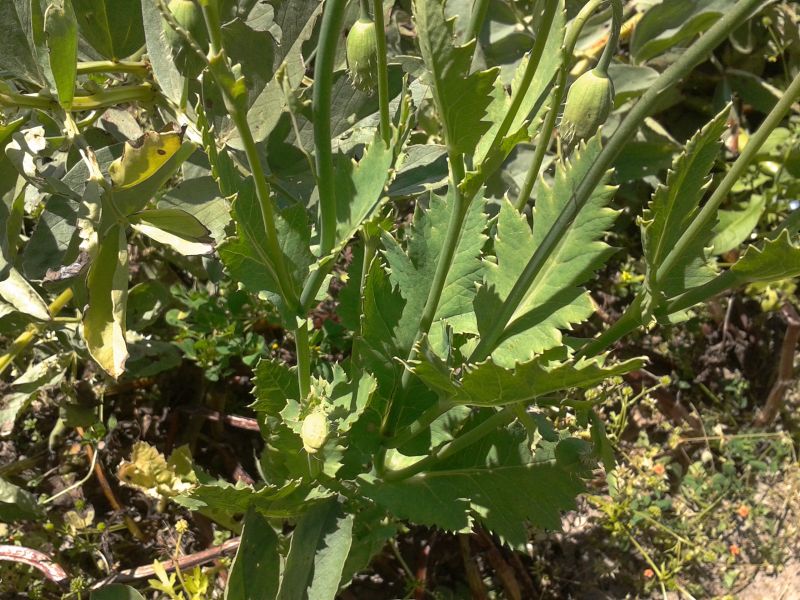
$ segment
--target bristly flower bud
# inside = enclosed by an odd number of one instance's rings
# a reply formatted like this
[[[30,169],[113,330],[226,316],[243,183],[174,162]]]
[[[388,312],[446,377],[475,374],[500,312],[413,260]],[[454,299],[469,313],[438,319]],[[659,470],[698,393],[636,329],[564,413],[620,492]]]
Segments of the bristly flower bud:
[[[592,137],[607,119],[613,109],[614,103],[614,89],[610,78],[604,73],[594,68],[580,76],[569,89],[560,128],[561,137],[567,149],[571,149],[578,142]]]
[[[327,417],[323,411],[314,411],[306,416],[302,422],[301,431],[301,436],[304,448],[308,454],[315,454],[324,446],[329,434],[329,429]]]
[[[346,56],[349,74],[354,86],[364,92],[372,93],[377,85],[377,34],[374,20],[362,16],[354,24],[347,35],[346,48]]]

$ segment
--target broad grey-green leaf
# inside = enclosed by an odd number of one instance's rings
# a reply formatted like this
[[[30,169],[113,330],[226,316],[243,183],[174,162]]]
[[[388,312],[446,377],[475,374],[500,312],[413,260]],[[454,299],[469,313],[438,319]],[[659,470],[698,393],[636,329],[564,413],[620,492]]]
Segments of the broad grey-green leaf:
[[[713,227],[714,236],[711,240],[712,253],[716,255],[722,254],[736,248],[747,239],[758,223],[765,209],[766,201],[764,195],[753,195],[741,210],[719,210],[718,215],[718,223]]]
[[[428,80],[431,85],[436,108],[444,130],[444,137],[449,151],[462,154],[472,154],[481,136],[490,126],[490,122],[485,119],[498,69],[470,72],[475,40],[459,47],[454,36],[453,19],[445,20],[444,3],[440,0],[414,0],[413,6],[418,42],[426,66]]]
[[[133,228],[143,234],[159,242],[170,246],[178,252],[184,255],[199,255],[208,254],[213,251],[213,246],[208,237],[208,231],[202,223],[189,213],[179,209],[150,209],[133,214],[130,221]]]
[[[75,11],[78,17],[81,34],[97,52],[109,59],[121,60],[129,56],[145,44],[145,38],[142,20],[142,6],[139,0],[73,0]]]
[[[124,230],[118,225],[114,225],[108,232],[100,244],[97,256],[93,259],[87,279],[89,299],[89,306],[83,317],[83,332],[89,352],[102,368],[113,377],[117,378],[124,372],[125,362],[128,356],[126,344],[126,321],[125,314],[128,290],[128,260],[127,239]]]
[[[631,52],[635,60],[640,63],[648,60],[676,45],[686,41],[707,29],[718,19],[736,4],[736,0],[665,0],[647,11],[636,26],[631,43]]]
[[[225,600],[272,600],[277,593],[280,574],[280,557],[278,545],[278,538],[270,522],[256,510],[251,507],[245,516],[240,544],[229,572],[227,585],[225,591]]]
[[[41,72],[37,58],[34,40],[34,34],[35,22],[37,17],[38,3],[34,6],[29,0],[4,0],[0,5],[0,21],[3,34],[0,38],[0,71],[4,78],[9,76],[18,77],[35,84],[42,85],[45,79]]]
[[[294,315],[283,299],[274,268],[276,257],[271,257],[266,242],[267,236],[258,199],[251,178],[242,184],[242,186],[232,207],[237,227],[237,235],[226,240],[219,248],[220,256],[231,275],[251,293],[264,294],[280,311],[286,327],[295,328]],[[308,220],[308,216],[303,206],[296,204],[275,215],[275,223],[280,248],[296,293],[299,291],[315,259],[310,250],[311,229]]]
[[[141,0],[141,6],[144,36],[146,41],[147,54],[154,78],[164,95],[179,106],[184,86],[184,78],[177,68],[173,59],[171,46],[165,37],[164,22],[156,2],[152,0]]]
[[[344,565],[352,543],[353,516],[346,513],[336,497],[312,507],[300,517],[293,533],[289,552],[286,558],[279,592],[277,598],[281,600],[333,600],[337,594]]]
[[[669,298],[690,288],[704,283],[713,277],[714,269],[708,263],[705,250],[713,234],[710,226],[697,237],[683,255],[676,260],[674,268],[656,281],[656,275],[661,265],[698,213],[700,202],[710,182],[709,173],[719,153],[721,143],[720,138],[725,128],[729,111],[728,106],[687,142],[685,151],[675,158],[665,184],[658,187],[642,217],[642,234],[649,289],[653,294],[662,292]]]
[[[58,384],[63,378],[66,367],[65,355],[56,354],[41,361],[34,362],[24,373],[11,383],[10,388],[0,400],[0,436],[11,434],[15,422],[21,412],[25,410],[28,404],[40,391],[44,391]]]
[[[587,319],[593,313],[593,304],[588,293],[581,287],[614,251],[602,239],[610,229],[618,213],[607,206],[615,190],[606,184],[610,174],[606,174],[585,205],[558,243],[512,316],[502,340],[492,354],[493,359],[502,366],[510,367],[519,361],[526,361],[545,350],[561,345],[561,331]],[[496,260],[484,259],[485,279],[474,301],[478,329],[482,334],[493,325],[502,305],[536,249],[552,227],[564,207],[573,200],[574,192],[601,150],[599,134],[575,151],[568,163],[558,163],[552,186],[542,180],[533,214],[533,231],[523,216],[506,200],[501,205],[494,248]]]
[[[110,584],[90,593],[89,600],[145,600],[141,594],[133,588],[127,585],[121,584]]]
[[[42,511],[39,507],[33,494],[1,478],[0,479],[0,522],[10,522],[21,520],[35,519],[41,516]]]
[[[49,320],[50,316],[47,305],[39,294],[14,267],[9,267],[6,278],[0,281],[0,296],[8,303],[21,312],[42,320]]]
[[[169,208],[182,210],[194,216],[209,232],[216,243],[221,243],[225,236],[225,228],[231,222],[230,206],[227,200],[221,197],[218,186],[212,177],[204,176],[185,180],[176,186],[166,191],[159,201],[158,208],[163,209]]]
[[[77,66],[77,49],[78,45],[77,30],[77,19],[70,0],[61,0],[61,2],[51,4],[47,9],[44,16],[44,27],[47,46],[49,50],[49,62],[51,71],[56,87],[60,104],[68,110],[71,106],[74,94]]]

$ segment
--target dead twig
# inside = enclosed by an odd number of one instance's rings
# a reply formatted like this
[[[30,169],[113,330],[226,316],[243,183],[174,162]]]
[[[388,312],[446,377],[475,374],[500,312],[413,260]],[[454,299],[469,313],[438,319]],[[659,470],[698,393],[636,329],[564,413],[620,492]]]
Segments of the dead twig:
[[[214,560],[225,554],[236,550],[240,543],[240,537],[235,537],[218,546],[183,556],[177,560],[168,560],[161,563],[164,569],[168,572],[178,568],[182,571]],[[156,572],[151,564],[124,570],[110,576],[92,586],[92,589],[98,589],[113,582],[127,582],[152,577]]]
[[[516,578],[514,569],[508,563],[492,537],[482,528],[477,528],[477,533],[487,548],[487,558],[498,577],[502,585],[506,592],[507,597],[513,600],[522,600],[522,595],[519,584]]]
[[[480,573],[479,569],[472,557],[470,545],[470,535],[466,534],[458,534],[458,538],[467,581],[470,589],[473,600],[488,600],[488,594]]]
[[[33,567],[42,572],[47,579],[59,585],[65,585],[68,581],[68,576],[64,569],[56,563],[47,555],[41,552],[27,547],[8,545],[0,545],[0,560],[8,561],[25,564]]]
[[[794,357],[800,335],[800,316],[792,304],[787,303],[781,308],[781,313],[787,324],[786,330],[781,350],[776,379],[768,395],[764,406],[757,414],[753,424],[757,427],[767,427],[774,421],[781,409],[786,391],[794,381]]]

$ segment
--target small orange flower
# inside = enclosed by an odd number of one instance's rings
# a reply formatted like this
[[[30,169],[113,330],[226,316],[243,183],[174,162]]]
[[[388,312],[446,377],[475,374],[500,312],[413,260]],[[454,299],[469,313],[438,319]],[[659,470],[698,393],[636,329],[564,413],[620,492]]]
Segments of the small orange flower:
[[[656,464],[655,464],[653,468],[653,472],[659,476],[664,475],[665,471],[665,468],[663,464],[658,463]]]
[[[740,555],[741,551],[740,547],[739,546],[735,544],[730,544],[729,549],[730,553],[734,556],[736,556]]]
[[[749,516],[750,512],[750,508],[746,505],[742,505],[737,509],[737,513],[741,518],[745,519]]]
[[[648,568],[643,571],[644,578],[650,579],[653,578],[655,574],[653,570],[650,568]]]

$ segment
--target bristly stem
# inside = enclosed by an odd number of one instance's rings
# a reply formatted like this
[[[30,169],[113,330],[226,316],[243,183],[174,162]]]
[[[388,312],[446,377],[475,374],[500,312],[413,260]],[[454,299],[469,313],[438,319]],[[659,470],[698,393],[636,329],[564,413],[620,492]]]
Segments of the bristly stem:
[[[490,331],[482,337],[469,359],[471,363],[478,362],[490,355],[501,338],[512,316],[561,239],[630,138],[635,134],[639,126],[650,113],[663,93],[688,74],[698,64],[703,61],[714,48],[725,40],[730,32],[747,18],[761,0],[742,0],[721,18],[654,82],[623,120],[580,183],[571,200],[564,207],[555,222],[539,245],[506,299]]]
[[[607,75],[608,69],[617,50],[623,19],[623,9],[622,0],[611,0],[612,15],[611,30],[608,40],[596,67],[596,69],[599,73]]]
[[[524,209],[530,197],[534,184],[537,179],[554,131],[563,100],[572,57],[579,38],[585,24],[592,15],[605,0],[590,0],[580,11],[570,24],[562,51],[562,63],[557,76],[557,80],[552,94],[551,105],[546,116],[538,135],[538,139],[532,160],[523,183],[518,193],[514,206],[520,211]]]
[[[320,257],[325,257],[333,250],[336,238],[336,204],[334,170],[331,134],[331,97],[337,47],[342,29],[347,0],[326,0],[322,18],[317,54],[314,67],[314,81],[312,97],[312,107],[316,165],[319,200]]]
[[[310,351],[308,324],[307,319],[298,319],[297,327],[295,330],[295,343],[299,389],[301,401],[305,401],[310,393],[310,380],[311,376],[310,365],[311,360]]]
[[[389,146],[392,138],[390,112],[389,107],[388,67],[387,60],[387,45],[382,0],[373,0],[373,8],[377,47],[377,63],[378,93],[380,120],[380,132],[384,143]]]
[[[753,160],[774,129],[779,125],[794,103],[800,95],[800,74],[792,82],[757,130],[748,140],[747,144],[722,181],[714,191],[697,216],[683,234],[657,270],[656,281],[662,281],[667,274],[674,268],[676,262],[700,233],[707,228],[716,217],[718,208]]]
[[[527,94],[531,83],[541,61],[559,3],[554,1],[545,3],[536,38],[532,49],[521,82],[513,92],[510,105],[496,133],[486,156],[491,157],[497,152],[516,118],[523,100]]]

